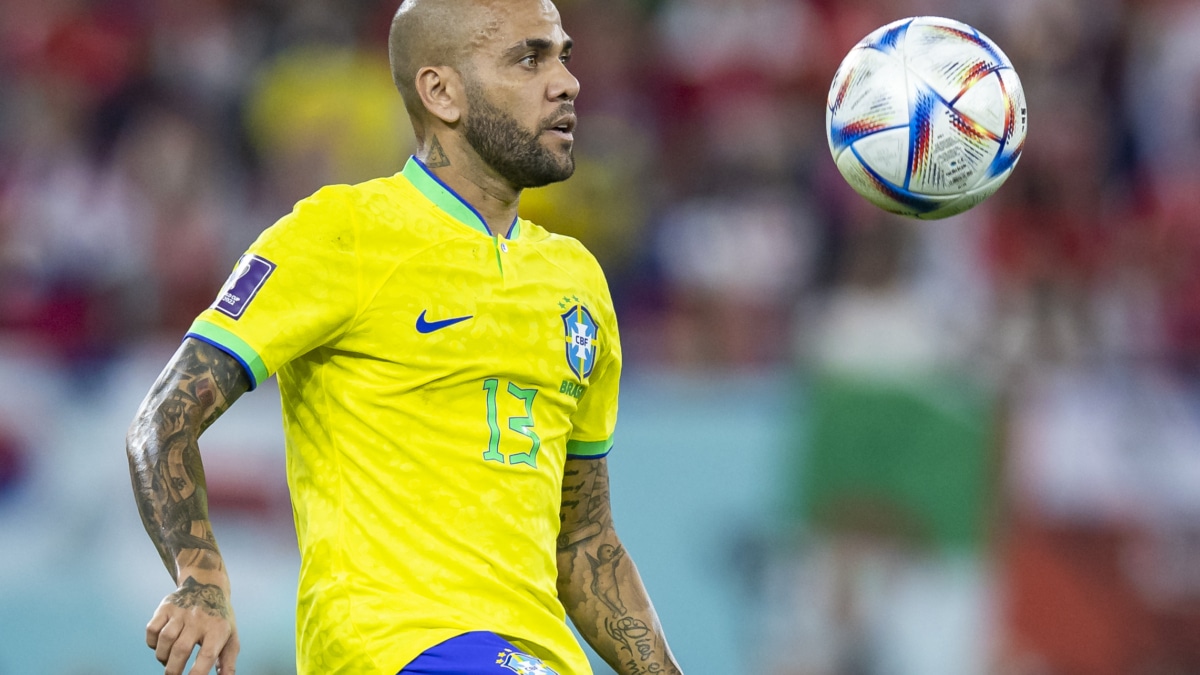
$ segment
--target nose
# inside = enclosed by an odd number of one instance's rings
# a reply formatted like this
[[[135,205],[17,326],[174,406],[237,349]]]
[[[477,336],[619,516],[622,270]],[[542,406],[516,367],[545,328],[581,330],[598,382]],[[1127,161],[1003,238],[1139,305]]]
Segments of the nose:
[[[577,79],[569,70],[566,63],[558,61],[558,68],[552,81],[551,86],[548,92],[549,96],[552,100],[563,101],[574,101],[577,97],[579,93],[580,85]]]

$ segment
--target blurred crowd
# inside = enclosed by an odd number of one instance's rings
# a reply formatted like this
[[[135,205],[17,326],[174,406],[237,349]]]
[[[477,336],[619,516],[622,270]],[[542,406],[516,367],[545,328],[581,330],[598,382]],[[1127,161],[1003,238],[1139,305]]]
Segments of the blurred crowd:
[[[990,571],[982,584],[1000,597],[984,632],[990,668],[1023,673],[1179,673],[1200,671],[1200,373],[1200,2],[1175,0],[559,0],[565,27],[577,44],[571,68],[582,83],[576,177],[524,195],[523,215],[587,243],[608,270],[630,367],[791,369],[809,413],[795,431],[799,578],[824,564],[848,579],[828,581],[825,605],[779,607],[780,674],[920,672],[879,666],[902,658],[886,648],[903,634],[880,611],[879,562],[895,578],[966,551]],[[414,145],[386,63],[386,33],[396,0],[42,0],[0,3],[0,342],[38,351],[92,386],[112,359],[148,340],[177,337],[212,299],[242,249],[293,204],[325,183],[354,182],[397,172]],[[859,39],[888,21],[923,13],[952,17],[977,26],[1005,49],[1025,85],[1030,121],[1025,153],[1008,183],[981,207],[946,221],[925,223],[887,216],[850,192],[829,157],[824,132],[825,99],[836,65]],[[0,491],[20,461],[0,424]]]
[[[951,304],[966,291],[978,311],[945,340],[1009,361],[1109,356],[1165,359],[1186,373],[1200,351],[1200,274],[1194,271],[1198,149],[1197,8],[1185,0],[1027,0],[999,4],[968,0],[563,0],[564,21],[579,45],[572,67],[583,83],[578,176],[571,182],[527,195],[526,214],[587,242],[609,270],[635,357],[678,365],[785,363],[817,324],[807,313],[848,288],[907,284],[926,275]],[[179,333],[210,299],[238,252],[296,201],[328,182],[353,182],[394,172],[413,148],[402,108],[389,82],[384,45],[393,2],[303,0],[48,0],[0,7],[0,262],[0,330],[43,346],[66,359],[101,359],[147,333]],[[1029,150],[1009,184],[987,206],[949,223],[920,226],[876,214],[848,191],[828,159],[823,130],[824,103],[831,74],[848,48],[873,28],[898,17],[924,13],[952,16],[982,27],[1009,53],[1023,79],[1030,103]],[[879,250],[904,251],[884,281]]]

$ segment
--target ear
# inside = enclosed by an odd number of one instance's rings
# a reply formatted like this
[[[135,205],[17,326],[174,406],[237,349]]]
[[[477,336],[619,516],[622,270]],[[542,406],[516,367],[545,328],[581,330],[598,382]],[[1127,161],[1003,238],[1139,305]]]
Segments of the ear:
[[[463,89],[461,77],[454,69],[445,66],[421,68],[416,75],[416,89],[424,106],[430,114],[447,124],[453,124],[459,121],[463,112]]]

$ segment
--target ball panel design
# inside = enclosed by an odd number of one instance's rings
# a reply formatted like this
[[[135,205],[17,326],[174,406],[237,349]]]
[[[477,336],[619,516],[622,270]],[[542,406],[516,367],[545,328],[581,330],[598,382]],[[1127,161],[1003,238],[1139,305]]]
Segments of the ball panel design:
[[[888,180],[869,165],[857,151],[857,145],[839,157],[838,167],[844,177],[857,192],[877,206],[893,213],[918,218],[938,210],[949,200],[957,197],[936,197],[913,192]]]
[[[894,21],[874,31],[858,43],[857,47],[871,49],[886,53],[894,53],[901,50],[909,27],[913,22],[912,18]]]
[[[906,79],[902,63],[891,56],[872,50],[863,49],[854,51],[840,69],[830,93],[830,103],[827,109],[827,130],[831,149],[835,155],[856,141],[874,132],[908,124],[909,115],[906,103],[905,83]]]
[[[907,215],[915,215],[919,210],[892,198],[889,193],[894,191],[881,176],[872,173],[866,165],[860,161],[854,150],[850,149],[843,153],[838,159],[837,163],[839,171],[855,191],[877,206],[889,212]]]
[[[908,37],[906,51],[912,56],[927,54],[935,61],[949,54],[972,54],[989,60],[994,64],[1006,63],[1009,61],[992,41],[967,24],[947,18],[926,16],[914,18]]]
[[[965,38],[963,32],[958,30],[947,31],[935,30],[931,25],[913,29],[905,46],[905,63],[910,72],[923,81],[948,102],[953,102],[977,82],[996,70],[1005,66],[1005,62],[994,56],[992,52],[981,48],[977,42]]]
[[[902,127],[879,132],[866,137],[854,145],[854,154],[857,154],[858,160],[872,169],[881,178],[897,186],[903,186],[907,175],[906,166],[909,138],[909,130],[907,125]]]
[[[916,216],[923,219],[939,219],[962,213],[976,206],[981,203],[997,191],[1007,178],[1008,173],[1000,176],[984,177],[988,179],[982,184],[968,191],[961,196],[947,202],[937,210]]]
[[[917,17],[894,22],[871,33],[850,51],[831,84],[826,120],[830,148],[840,172],[855,190],[879,207],[900,214],[924,219],[942,218],[971,208],[996,191],[1018,162],[1026,133],[1025,99],[1018,77],[1003,52],[982,34],[966,24],[936,17]]]
[[[920,114],[921,120],[914,123],[911,133],[912,146],[911,175],[905,187],[914,192],[934,196],[948,196],[960,194],[974,184],[976,176],[990,164],[999,149],[999,144],[989,134],[930,93],[924,92],[913,96],[928,103],[927,107],[919,107],[915,115]]]
[[[956,100],[952,101],[953,108],[991,137],[998,141],[1008,133],[1010,125],[1009,105],[997,105],[996,101],[1003,101],[1006,97],[999,72],[991,71],[983,78],[971,86]]]

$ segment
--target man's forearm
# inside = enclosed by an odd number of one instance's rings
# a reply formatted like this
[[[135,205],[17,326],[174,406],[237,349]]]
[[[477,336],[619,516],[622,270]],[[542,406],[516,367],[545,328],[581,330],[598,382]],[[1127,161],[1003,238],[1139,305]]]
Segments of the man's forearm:
[[[560,534],[558,545],[559,595],[569,615],[582,636],[614,670],[622,675],[677,674],[682,672],[669,649],[660,623],[634,563],[627,555],[614,529],[606,498],[601,508],[591,509],[585,504],[579,505],[586,511]],[[594,490],[589,481],[607,481],[607,470],[601,470],[589,475],[566,475],[564,483],[564,503],[570,499],[573,481],[583,486],[580,492],[589,493]],[[599,492],[607,493],[606,483]]]
[[[181,584],[180,572],[188,566],[211,570],[220,568],[221,561],[207,512],[206,485],[196,440],[179,431],[161,439],[153,432],[153,422],[146,422],[150,429],[134,429],[127,447],[132,480],[139,511],[146,530],[172,577]],[[159,417],[167,413],[160,411],[153,415]]]
[[[197,441],[199,434],[245,389],[238,384],[238,372],[229,370],[228,357],[207,346],[188,344],[180,350],[142,404],[127,434],[127,450],[133,487],[144,526],[168,570],[181,586],[186,579],[184,572],[214,572],[223,578],[224,566],[216,544],[207,510],[206,482]]]

